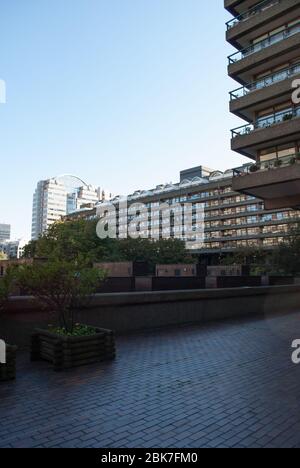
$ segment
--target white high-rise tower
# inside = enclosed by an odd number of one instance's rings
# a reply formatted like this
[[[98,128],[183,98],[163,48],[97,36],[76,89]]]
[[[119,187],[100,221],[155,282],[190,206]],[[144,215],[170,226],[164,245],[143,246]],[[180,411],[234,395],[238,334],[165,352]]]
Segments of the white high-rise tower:
[[[64,216],[80,209],[85,205],[89,205],[91,207],[102,200],[102,190],[87,184],[77,177],[70,175],[65,175],[38,182],[33,198],[32,225],[32,239],[36,241],[42,234],[46,232],[50,225],[59,220]]]

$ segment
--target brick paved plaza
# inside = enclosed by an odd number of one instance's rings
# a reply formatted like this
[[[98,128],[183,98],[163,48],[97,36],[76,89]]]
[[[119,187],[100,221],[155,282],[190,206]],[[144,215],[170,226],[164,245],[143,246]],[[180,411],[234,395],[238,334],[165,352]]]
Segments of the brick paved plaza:
[[[92,366],[57,374],[45,363],[29,364],[27,355],[21,355],[18,372],[18,380],[14,383],[0,385],[0,446],[7,447],[169,447],[300,447],[300,367],[291,363],[291,341],[300,337],[300,316],[295,313],[287,316],[250,320],[222,322],[195,327],[189,326],[118,338],[118,357],[115,362]]]

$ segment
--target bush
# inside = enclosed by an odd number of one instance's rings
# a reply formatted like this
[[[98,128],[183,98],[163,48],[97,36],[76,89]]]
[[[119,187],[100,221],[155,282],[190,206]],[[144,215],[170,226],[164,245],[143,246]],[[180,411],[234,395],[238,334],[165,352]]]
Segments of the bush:
[[[88,299],[97,289],[105,277],[104,273],[97,269],[92,268],[69,261],[59,260],[52,260],[43,263],[28,265],[24,265],[15,270],[14,275],[19,286],[28,294],[33,296],[51,312],[55,314],[60,327],[64,329],[68,334],[72,334],[74,330],[74,308],[84,304]]]
[[[8,272],[4,277],[0,279],[0,311],[3,309],[8,299],[10,290],[11,282],[11,274]]]
[[[252,174],[253,173],[258,171],[258,166],[255,164],[254,164],[250,166],[249,170]]]
[[[277,267],[279,272],[283,273],[283,274],[296,276],[300,275],[300,257],[299,253],[300,249],[300,223],[290,230],[289,236],[287,242],[281,244],[274,252],[274,263]]]
[[[283,163],[281,159],[279,159],[275,161],[275,167],[281,167]]]

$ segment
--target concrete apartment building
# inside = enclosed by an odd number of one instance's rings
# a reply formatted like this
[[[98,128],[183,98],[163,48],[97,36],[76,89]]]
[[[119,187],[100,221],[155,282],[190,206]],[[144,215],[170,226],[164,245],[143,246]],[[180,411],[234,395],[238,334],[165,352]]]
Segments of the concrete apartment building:
[[[145,237],[149,237],[154,224],[162,235],[164,229],[159,216],[159,204],[166,203],[171,206],[178,203],[182,205],[188,202],[193,204],[193,225],[196,230],[199,223],[195,209],[197,203],[203,203],[205,207],[205,246],[194,252],[203,254],[209,257],[216,256],[222,253],[234,252],[237,248],[252,247],[262,247],[269,250],[285,240],[290,228],[300,217],[300,211],[288,209],[280,209],[266,210],[263,201],[250,195],[237,193],[232,187],[234,170],[229,170],[224,173],[200,167],[181,172],[180,183],[160,185],[151,190],[141,190],[129,195],[127,199],[129,206],[134,203],[145,203],[148,209],[148,213],[139,223],[140,234]],[[119,208],[122,197],[116,197],[110,201],[115,205],[117,213],[117,237],[123,237],[126,229],[126,223],[132,221],[132,215]],[[84,219],[93,219],[97,217],[96,208],[81,211],[67,216],[65,220]],[[102,207],[108,206],[106,201]]]
[[[11,235],[11,225],[7,224],[0,224],[0,242],[2,241],[6,241],[10,239]]]
[[[17,240],[0,241],[0,252],[2,252],[6,255],[8,259],[19,259],[23,257],[25,247],[28,243],[29,242],[23,239],[19,239]]]
[[[300,208],[300,104],[292,97],[294,80],[300,79],[300,0],[225,0],[225,8],[235,17],[227,23],[227,41],[238,50],[229,56],[228,74],[239,83],[239,88],[230,93],[230,111],[245,120],[246,124],[233,130],[231,144],[233,150],[253,160],[253,163],[237,172],[233,180],[233,190],[263,199],[267,209]]]
[[[36,241],[42,234],[46,232],[50,225],[59,220],[64,216],[68,214],[79,210],[86,206],[93,207],[98,202],[106,199],[108,193],[103,190],[87,184],[76,176],[70,175],[65,175],[38,182],[33,198],[32,223],[32,239]]]

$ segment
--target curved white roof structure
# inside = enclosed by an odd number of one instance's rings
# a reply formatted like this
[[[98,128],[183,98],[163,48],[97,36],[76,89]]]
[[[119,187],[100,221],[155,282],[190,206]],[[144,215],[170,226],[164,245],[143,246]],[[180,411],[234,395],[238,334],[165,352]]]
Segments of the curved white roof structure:
[[[65,186],[67,192],[71,193],[82,187],[88,187],[88,184],[85,182],[80,178],[74,175],[70,174],[65,174],[52,178],[58,183]]]

